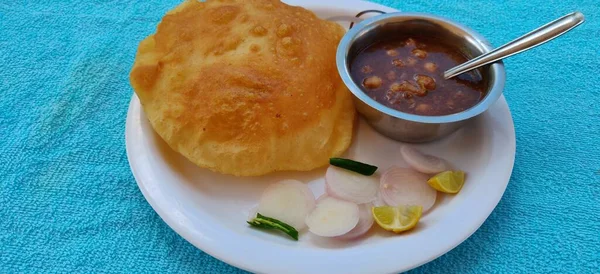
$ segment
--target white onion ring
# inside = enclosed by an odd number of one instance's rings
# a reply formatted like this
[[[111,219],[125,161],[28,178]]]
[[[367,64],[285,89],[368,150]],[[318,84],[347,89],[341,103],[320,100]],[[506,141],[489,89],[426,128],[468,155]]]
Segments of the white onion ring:
[[[411,169],[396,167],[390,167],[382,176],[380,184],[380,194],[385,203],[391,206],[410,205],[418,205],[422,206],[424,212],[428,211],[435,203],[438,192],[427,184],[428,176]]]

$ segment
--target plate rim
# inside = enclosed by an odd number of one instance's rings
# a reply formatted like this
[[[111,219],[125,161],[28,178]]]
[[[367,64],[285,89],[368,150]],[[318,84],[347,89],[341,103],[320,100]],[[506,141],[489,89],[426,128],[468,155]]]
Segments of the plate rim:
[[[255,267],[251,264],[244,263],[222,255],[223,253],[210,248],[208,243],[202,238],[196,238],[175,218],[162,209],[150,194],[145,185],[141,183],[141,176],[132,159],[134,159],[132,145],[134,130],[134,123],[140,119],[138,115],[133,115],[137,106],[139,111],[143,111],[137,95],[133,93],[128,108],[125,129],[125,138],[126,152],[129,165],[137,185],[146,200],[163,221],[180,236],[194,246],[207,254],[232,266],[248,271],[261,273],[270,271],[270,269]],[[389,268],[380,269],[384,271],[405,271],[416,268],[432,261],[447,253],[458,246],[475,233],[488,218],[495,209],[502,198],[510,181],[514,167],[516,152],[516,134],[512,114],[504,96],[503,94],[495,104],[501,103],[507,108],[509,121],[506,122],[510,130],[511,136],[509,142],[511,148],[509,158],[510,164],[505,172],[501,172],[505,177],[502,182],[506,181],[502,190],[494,201],[488,205],[491,207],[486,217],[476,224],[470,232],[463,238],[455,241],[438,254],[430,255],[427,259],[414,263],[407,267],[398,267],[393,270]],[[352,2],[370,6],[372,8],[379,8],[388,10],[392,9],[375,3],[358,0]],[[346,0],[333,0],[326,3],[320,3],[318,7],[326,7],[336,3],[343,3],[346,5],[353,5]],[[283,2],[293,2],[296,0],[287,0]],[[142,134],[141,131],[136,134]]]

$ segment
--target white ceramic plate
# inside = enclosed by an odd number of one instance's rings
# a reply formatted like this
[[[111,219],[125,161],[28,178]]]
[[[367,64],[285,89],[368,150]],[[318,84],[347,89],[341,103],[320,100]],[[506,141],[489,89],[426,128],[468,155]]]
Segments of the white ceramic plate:
[[[317,197],[324,192],[324,168],[310,172],[282,172],[258,178],[239,178],[214,173],[197,167],[169,148],[152,129],[143,112],[137,97],[133,96],[128,113],[126,127],[126,142],[128,159],[135,178],[145,198],[166,223],[185,239],[208,254],[237,267],[258,273],[345,273],[395,273],[411,269],[435,259],[458,245],[478,229],[498,203],[509,181],[515,157],[515,134],[511,115],[504,97],[472,123],[450,136],[437,142],[418,146],[424,151],[446,158],[468,174],[467,182],[459,194],[455,196],[439,195],[435,207],[422,218],[417,228],[406,234],[397,235],[383,231],[375,225],[366,237],[354,242],[333,242],[313,237],[307,232],[301,233],[300,240],[296,242],[280,235],[248,227],[246,222],[249,212],[256,204],[262,191],[271,183],[284,178],[292,178],[306,182]],[[397,151],[402,144],[382,137],[361,120],[357,128],[353,144],[345,156],[377,165],[383,170],[392,165],[406,166]],[[304,6],[323,18],[354,15],[364,9],[394,10],[368,2],[343,0],[330,1],[288,1],[287,3]]]

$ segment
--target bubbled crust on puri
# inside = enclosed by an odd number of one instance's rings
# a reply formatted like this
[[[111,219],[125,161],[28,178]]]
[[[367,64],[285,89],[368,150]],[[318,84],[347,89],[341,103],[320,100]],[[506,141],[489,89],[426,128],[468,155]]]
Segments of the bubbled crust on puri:
[[[309,170],[326,165],[330,157],[341,155],[351,143],[355,112],[350,93],[343,84],[336,70],[335,56],[338,43],[344,33],[343,28],[335,23],[322,20],[303,8],[289,6],[275,0],[210,0],[203,2],[188,0],[166,14],[158,26],[157,32],[141,42],[130,77],[132,85],[153,128],[171,147],[199,166],[222,173],[240,176],[257,176],[280,170]]]

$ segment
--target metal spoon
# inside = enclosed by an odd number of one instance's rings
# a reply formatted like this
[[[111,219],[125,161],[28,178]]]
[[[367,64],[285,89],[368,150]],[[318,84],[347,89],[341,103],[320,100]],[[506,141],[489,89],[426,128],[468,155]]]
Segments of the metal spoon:
[[[553,21],[514,40],[502,46],[491,51],[450,69],[444,72],[445,80],[463,73],[513,55],[520,53],[549,41],[567,32],[584,22],[584,17],[582,13],[578,12],[573,12]]]

